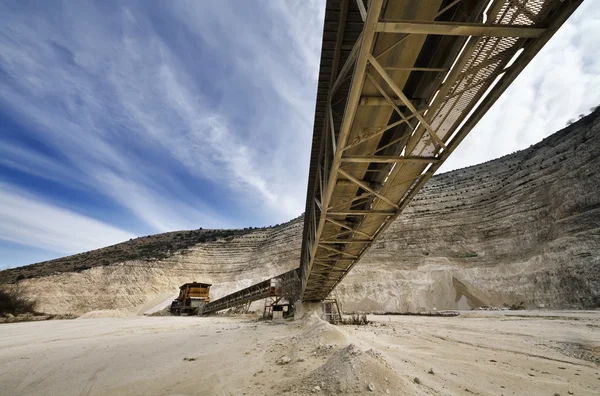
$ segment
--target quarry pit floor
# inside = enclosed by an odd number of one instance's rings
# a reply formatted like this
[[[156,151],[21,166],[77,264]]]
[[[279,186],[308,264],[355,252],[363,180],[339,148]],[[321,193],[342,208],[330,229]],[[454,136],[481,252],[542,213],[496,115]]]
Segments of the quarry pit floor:
[[[468,311],[456,317],[385,316],[368,315],[373,324],[365,326],[333,326],[313,316],[297,321],[260,321],[246,317],[150,317],[102,318],[4,324],[0,326],[0,395],[296,395],[311,394],[472,395],[600,395],[600,311]]]

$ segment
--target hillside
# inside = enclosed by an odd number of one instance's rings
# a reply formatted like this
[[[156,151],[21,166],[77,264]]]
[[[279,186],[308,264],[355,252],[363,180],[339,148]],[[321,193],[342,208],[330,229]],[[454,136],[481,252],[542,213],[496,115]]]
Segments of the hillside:
[[[435,176],[424,188],[398,220],[392,224],[336,291],[347,309],[394,310],[469,308],[484,304],[496,305],[525,303],[527,307],[600,307],[600,158],[600,110],[596,112],[525,150],[479,165]]]
[[[216,241],[220,239],[230,240],[235,236],[240,236],[247,233],[250,229],[214,230],[199,230],[194,230],[171,232],[136,238],[129,241],[79,254],[11,269],[4,271],[0,271],[0,283],[14,282],[24,279],[36,278],[58,273],[71,272],[80,272],[98,266],[106,266],[127,261],[138,260],[150,262],[168,258],[175,252],[185,255],[190,247],[203,243]]]
[[[522,302],[529,307],[600,307],[600,174],[600,110],[525,150],[479,165],[434,176],[399,219],[395,221],[335,291],[345,310],[400,311],[431,309],[469,308],[483,304],[502,305]],[[303,222],[299,217],[285,224],[269,228],[238,230],[200,230],[175,232],[140,238],[95,251],[0,272],[0,282],[18,282],[40,301],[40,310],[50,313],[80,313],[97,309],[129,308],[176,293],[178,285],[193,280],[214,283],[211,295],[215,298],[298,266]]]

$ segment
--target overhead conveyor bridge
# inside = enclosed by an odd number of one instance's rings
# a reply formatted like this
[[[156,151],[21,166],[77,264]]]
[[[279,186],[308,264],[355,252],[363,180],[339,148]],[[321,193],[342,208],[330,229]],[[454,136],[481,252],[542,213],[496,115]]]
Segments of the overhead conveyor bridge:
[[[322,47],[299,273],[301,285],[300,299],[307,302],[324,300],[368,250],[381,233],[397,218],[426,183],[583,0],[327,0]],[[267,295],[268,284],[264,282],[207,304],[210,312]]]
[[[323,301],[368,250],[381,233],[393,222],[506,89],[579,5],[583,0],[329,0],[326,4],[325,20],[304,225],[300,270],[303,301]]]

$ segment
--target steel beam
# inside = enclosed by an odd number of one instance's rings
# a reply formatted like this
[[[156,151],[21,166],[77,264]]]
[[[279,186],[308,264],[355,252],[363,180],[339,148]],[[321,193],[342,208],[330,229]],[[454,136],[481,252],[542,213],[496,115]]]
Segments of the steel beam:
[[[384,97],[374,96],[366,97],[368,96],[365,96],[361,97],[359,105],[362,106],[388,106],[389,102]],[[398,100],[396,100],[392,102],[396,105],[402,105],[402,103]]]
[[[366,21],[367,17],[367,13],[363,0],[356,0],[357,5],[363,22]]]
[[[393,80],[377,60],[371,55],[368,56],[369,63],[373,66],[388,85],[405,105],[418,119],[427,130],[434,141],[438,146],[445,149],[445,144],[437,135],[433,129],[411,102]],[[371,81],[374,81],[373,77]]]
[[[371,74],[367,72],[366,76],[382,95],[385,99],[393,108],[396,112],[402,119],[403,121],[407,123],[412,130],[415,128],[408,122],[408,118],[395,104],[395,100],[390,97],[376,80]],[[413,112],[413,116],[417,117],[417,112]],[[373,57],[370,54],[369,57]]]
[[[362,89],[364,82],[367,63],[367,58],[370,54],[374,43],[375,31],[375,26],[379,19],[382,7],[383,0],[371,0],[361,38],[360,49],[358,52],[356,63],[354,70],[353,82],[349,93],[345,111],[346,116],[343,119],[338,138],[338,148],[343,148],[345,145],[353,123],[355,113],[359,103]],[[320,217],[319,222],[313,243],[316,251],[318,242],[323,232],[326,219],[333,223],[333,220],[327,219],[326,213],[327,209],[330,205],[330,201],[337,177],[337,171],[341,163],[342,150],[338,149],[333,160],[330,173],[322,202],[324,209]],[[307,267],[302,271],[309,274],[314,260],[314,255],[307,264],[301,263]],[[353,230],[355,232],[370,238],[368,234]],[[307,279],[303,279],[302,289],[304,290]]]
[[[337,216],[342,215],[346,216],[350,215],[354,215],[358,216],[363,215],[380,215],[387,216],[396,214],[393,212],[377,210],[351,210],[347,211],[342,211],[332,212],[334,211],[327,213],[330,215]]]
[[[389,205],[396,209],[400,209],[398,205],[379,193],[370,188],[364,181],[361,181],[339,168],[338,172],[345,177],[363,189],[372,193],[378,198]]]
[[[328,108],[327,108],[329,124],[330,134],[331,132],[332,147],[331,145],[334,156],[337,150],[335,137],[336,137],[333,117],[331,105],[332,104],[328,103]]]
[[[407,71],[434,72],[446,72],[449,70],[445,68],[439,68],[417,67],[399,67],[387,66],[389,67],[384,67],[385,70],[402,71]]]
[[[330,90],[329,97],[330,102],[331,99],[343,81],[346,77],[352,66],[355,62],[360,50],[362,42],[362,33],[361,33],[354,45],[352,50],[349,56],[346,60],[340,72]]]
[[[343,162],[354,163],[413,163],[426,164],[439,162],[439,159],[435,157],[425,157],[403,156],[395,157],[397,156],[381,156],[371,155],[369,156],[346,156],[342,158]]]
[[[436,19],[450,9],[459,3],[462,0],[454,0],[454,1],[439,11],[436,15]]]
[[[332,247],[325,244],[319,244],[319,246],[327,250],[340,254],[345,255],[348,257],[355,259],[357,258],[357,256],[343,251]]]
[[[330,244],[342,244],[363,243],[368,243],[373,242],[369,239],[355,239],[351,240],[349,239],[345,239],[339,240],[341,239],[338,239],[334,240],[324,240],[319,243]]]
[[[385,6],[385,20],[380,20],[383,0],[362,1],[359,6],[369,4],[362,31],[349,56],[345,56],[344,66],[337,76],[338,67],[333,67],[327,104],[319,101],[318,116],[324,120],[320,154],[317,164],[311,163],[311,172],[319,172],[317,185],[308,199],[303,257],[301,265],[303,300],[324,299],[363,256],[373,242],[400,214],[490,106],[582,0],[563,2],[540,0],[540,8],[530,9],[512,0],[493,0],[487,12],[487,23],[445,22],[435,20],[443,13],[446,20],[479,21],[487,0],[436,2],[436,10],[427,2],[415,2],[410,10],[397,7]],[[322,53],[348,54],[339,46],[355,34],[341,38],[339,26],[335,47]],[[520,58],[509,68],[503,67],[519,48],[525,49]],[[424,35],[449,36],[428,41]],[[357,16],[356,6],[347,11]],[[335,94],[343,85],[344,93]],[[344,6],[340,4],[340,15],[344,13]],[[446,54],[452,59],[441,59]],[[321,66],[331,68],[327,62]],[[348,84],[351,69],[352,81]],[[416,20],[406,20],[414,15]],[[387,130],[391,136],[383,136]]]
[[[370,239],[371,239],[371,236],[363,232],[356,230],[353,228],[349,226],[338,221],[332,219],[326,218],[325,220],[335,225],[339,226],[348,230],[351,232],[356,233],[360,235],[362,235]]]
[[[372,197],[374,195],[371,193],[365,193],[358,196],[354,197],[350,199],[343,201],[331,207],[327,208],[328,211],[331,210],[335,209],[342,206],[349,204],[358,200],[365,199]]]
[[[461,23],[439,22],[434,23],[422,21],[402,21],[400,22],[379,22],[376,28],[377,32],[417,34],[428,35],[478,36],[502,37],[539,38],[545,32],[545,28],[534,27],[519,25],[486,24],[476,23]]]

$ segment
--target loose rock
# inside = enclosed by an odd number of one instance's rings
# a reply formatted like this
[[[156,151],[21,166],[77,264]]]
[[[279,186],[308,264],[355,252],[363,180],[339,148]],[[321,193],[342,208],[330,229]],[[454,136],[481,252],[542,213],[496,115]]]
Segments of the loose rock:
[[[284,356],[279,359],[278,359],[276,363],[279,365],[285,365],[291,362],[291,358],[287,357],[288,356]]]

